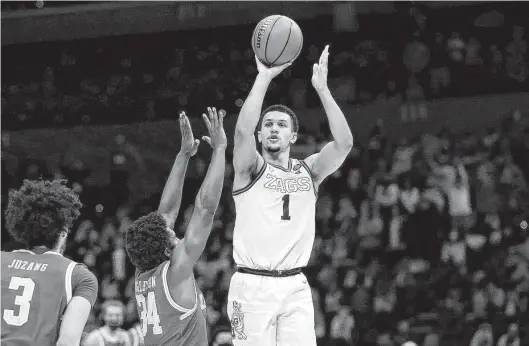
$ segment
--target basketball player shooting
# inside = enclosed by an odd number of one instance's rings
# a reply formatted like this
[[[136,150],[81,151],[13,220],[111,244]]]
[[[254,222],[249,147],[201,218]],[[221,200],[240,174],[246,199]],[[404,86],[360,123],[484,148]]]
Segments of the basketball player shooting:
[[[182,134],[182,145],[163,192],[158,210],[136,220],[129,228],[126,235],[126,249],[131,261],[136,268],[135,293],[138,311],[141,322],[145,346],[204,346],[208,344],[204,297],[197,286],[193,273],[193,267],[203,251],[212,228],[213,221],[219,202],[223,185],[225,166],[225,151],[227,142],[223,127],[223,112],[219,117],[215,108],[208,108],[208,116],[202,115],[210,135],[202,137],[213,148],[213,155],[206,175],[195,201],[195,207],[183,239],[179,240],[172,229],[180,207],[184,177],[189,158],[197,151],[198,141],[194,139],[189,121],[184,113],[180,117],[180,126]]]
[[[231,320],[234,345],[276,345],[315,346],[314,315],[311,291],[302,270],[308,263],[315,235],[315,205],[318,187],[325,178],[340,167],[353,146],[353,137],[344,115],[334,100],[327,86],[328,46],[326,46],[318,62],[313,68],[312,83],[320,98],[327,115],[332,135],[334,140],[324,146],[321,151],[302,160],[290,159],[290,147],[297,141],[298,121],[294,112],[283,105],[271,105],[260,114],[265,94],[272,79],[291,64],[268,68],[255,58],[259,72],[251,91],[242,108],[235,129],[233,162],[235,174],[233,192],[236,209],[236,219],[234,233],[234,259],[238,268],[231,281],[228,297],[228,314]],[[254,133],[258,126],[257,138],[261,146],[262,154],[257,151]]]

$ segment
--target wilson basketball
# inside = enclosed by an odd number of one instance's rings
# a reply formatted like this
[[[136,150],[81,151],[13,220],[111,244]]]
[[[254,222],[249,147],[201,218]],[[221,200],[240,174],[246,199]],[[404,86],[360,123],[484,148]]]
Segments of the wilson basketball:
[[[254,52],[261,62],[268,66],[278,66],[293,61],[297,58],[301,51],[303,43],[303,36],[300,28],[295,21],[285,16],[279,15],[273,15],[263,19],[259,22],[254,30],[251,43]]]

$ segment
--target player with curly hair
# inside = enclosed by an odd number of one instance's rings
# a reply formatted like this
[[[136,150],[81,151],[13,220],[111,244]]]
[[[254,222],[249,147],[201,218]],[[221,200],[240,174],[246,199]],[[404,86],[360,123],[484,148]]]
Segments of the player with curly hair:
[[[16,241],[24,245],[23,249],[1,253],[2,325],[1,334],[2,344],[11,345],[36,345],[41,346],[54,345],[78,345],[91,309],[97,297],[98,285],[96,278],[85,266],[72,261],[62,256],[66,245],[67,237],[74,222],[79,216],[82,205],[77,194],[65,185],[65,180],[41,181],[24,180],[22,187],[18,190],[10,191],[5,215],[8,232]]]
[[[183,183],[188,160],[197,150],[198,140],[194,140],[189,121],[185,114],[180,114],[180,126],[182,137],[182,144],[163,192],[158,210],[140,218],[129,227],[126,236],[126,250],[136,269],[135,292],[145,345],[161,346],[168,345],[204,346],[208,344],[204,298],[196,284],[193,272],[194,265],[202,253],[212,228],[213,221],[219,202],[222,190],[225,170],[225,151],[227,142],[223,127],[223,111],[218,117],[216,109],[207,107],[209,116],[203,115],[210,137],[202,137],[213,149],[212,159],[206,175],[195,201],[195,207],[183,239],[177,239],[173,227],[180,205]]]

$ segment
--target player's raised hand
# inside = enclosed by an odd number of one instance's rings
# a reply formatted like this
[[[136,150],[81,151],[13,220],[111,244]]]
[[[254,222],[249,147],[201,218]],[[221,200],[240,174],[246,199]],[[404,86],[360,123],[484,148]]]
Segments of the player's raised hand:
[[[265,76],[269,79],[271,80],[281,73],[281,72],[292,64],[292,62],[286,63],[285,64],[273,67],[268,67],[261,62],[257,56],[255,56],[256,64],[260,75],[264,75]]]
[[[223,120],[226,113],[224,110],[220,110],[218,115],[216,108],[212,107],[207,107],[208,115],[204,114],[202,115],[205,122],[208,130],[209,136],[203,136],[202,139],[208,143],[213,149],[221,149],[227,147],[227,138],[223,126]]]
[[[319,62],[313,65],[313,74],[311,79],[313,87],[318,91],[324,90],[328,87],[327,85],[328,67],[329,45],[326,45],[320,57]]]
[[[198,149],[200,142],[199,140],[194,138],[192,130],[191,125],[188,118],[183,110],[179,116],[179,122],[181,134],[181,151],[186,154],[191,156],[195,155]]]

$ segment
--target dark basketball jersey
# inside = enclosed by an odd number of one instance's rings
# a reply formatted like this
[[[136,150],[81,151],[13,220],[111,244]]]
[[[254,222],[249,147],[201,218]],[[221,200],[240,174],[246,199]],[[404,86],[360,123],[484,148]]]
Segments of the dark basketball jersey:
[[[193,278],[196,296],[196,301],[192,308],[184,308],[174,301],[170,294],[167,278],[167,273],[169,266],[169,260],[147,272],[137,275],[135,279],[135,290],[138,312],[140,317],[145,346],[208,346],[205,301]]]
[[[77,263],[70,260],[55,252],[48,251],[41,254],[26,250],[18,250],[11,252],[1,252],[1,292],[2,314],[1,345],[10,346],[40,346],[55,345],[57,340],[62,316],[72,296],[72,273]]]

